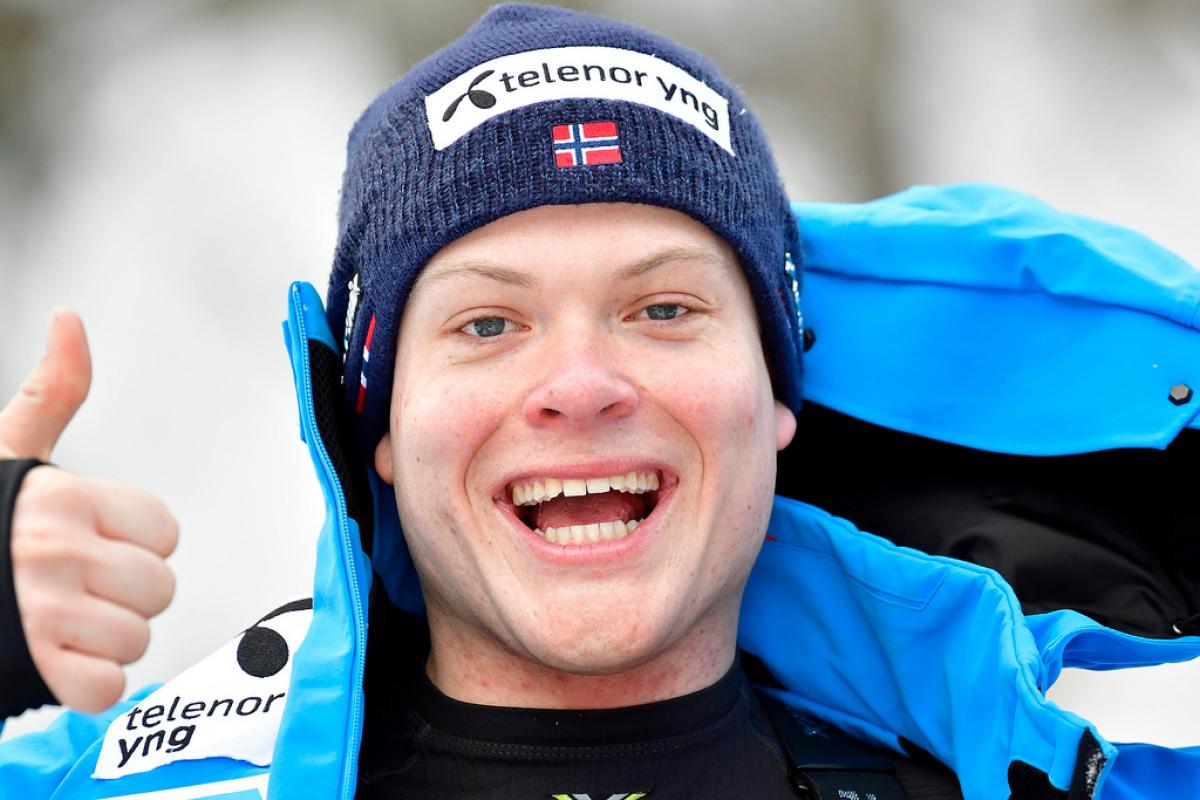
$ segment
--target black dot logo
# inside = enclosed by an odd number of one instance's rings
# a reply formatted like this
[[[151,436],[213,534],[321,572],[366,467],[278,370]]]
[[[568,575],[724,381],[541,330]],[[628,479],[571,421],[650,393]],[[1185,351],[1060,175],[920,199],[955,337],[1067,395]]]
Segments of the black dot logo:
[[[237,649],[237,661],[241,670],[252,677],[265,678],[278,674],[287,664],[290,654],[287,642],[281,634],[270,628],[262,627],[262,623],[286,613],[312,609],[312,599],[305,599],[286,604],[269,613],[245,631]]]
[[[480,109],[488,109],[496,105],[496,97],[491,93],[485,90],[476,88],[482,81],[493,74],[494,70],[488,69],[476,76],[471,82],[467,91],[454,100],[444,113],[442,121],[447,122],[452,118],[464,98],[469,99],[474,106]]]
[[[289,658],[289,651],[286,641],[278,632],[268,628],[252,627],[246,631],[238,646],[237,659],[242,670],[253,677],[262,678],[273,676],[282,670]]]

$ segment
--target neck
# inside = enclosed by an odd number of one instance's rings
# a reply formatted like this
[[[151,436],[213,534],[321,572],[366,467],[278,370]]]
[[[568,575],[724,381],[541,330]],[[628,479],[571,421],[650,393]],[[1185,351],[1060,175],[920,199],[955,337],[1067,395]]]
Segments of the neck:
[[[684,636],[650,658],[625,666],[606,667],[603,674],[583,672],[572,666],[556,666],[519,653],[488,634],[452,624],[450,620],[430,609],[431,651],[426,667],[430,679],[441,692],[456,700],[483,705],[551,709],[600,709],[640,705],[685,695],[712,686],[730,669],[736,653],[736,609],[717,618],[701,619]]]

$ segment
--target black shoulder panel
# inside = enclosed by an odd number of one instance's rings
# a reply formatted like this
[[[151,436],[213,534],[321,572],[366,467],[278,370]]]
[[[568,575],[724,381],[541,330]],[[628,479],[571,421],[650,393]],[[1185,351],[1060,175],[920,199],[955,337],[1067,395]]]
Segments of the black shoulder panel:
[[[1167,450],[1125,449],[1065,456],[1039,457],[992,453],[940,442],[874,425],[808,402],[800,414],[796,444],[780,453],[777,493],[811,503],[852,521],[862,529],[932,554],[946,555],[996,569],[1011,583],[1027,614],[1066,608],[1077,610],[1117,630],[1143,636],[1169,638],[1200,629],[1200,504],[1193,499],[1193,477],[1200,466],[1200,431],[1185,430]]]

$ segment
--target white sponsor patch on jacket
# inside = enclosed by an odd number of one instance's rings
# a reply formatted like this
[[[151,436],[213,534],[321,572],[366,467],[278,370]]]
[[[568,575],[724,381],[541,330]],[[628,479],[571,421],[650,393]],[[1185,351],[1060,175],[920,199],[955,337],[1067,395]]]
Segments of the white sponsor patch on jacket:
[[[311,603],[284,606],[154,692],[109,724],[92,778],[113,779],[148,771],[171,762],[227,756],[259,766],[269,765],[287,697],[293,657],[305,635],[312,618]]]
[[[268,774],[257,776],[184,787],[113,797],[107,800],[259,800],[267,797]]]
[[[570,98],[593,98],[623,101],[649,106],[672,115],[696,128],[733,155],[727,99],[677,66],[654,56],[619,48],[582,46],[534,50],[492,59],[461,74],[425,98],[428,125],[435,148],[443,150],[481,124],[500,114],[538,102]]]

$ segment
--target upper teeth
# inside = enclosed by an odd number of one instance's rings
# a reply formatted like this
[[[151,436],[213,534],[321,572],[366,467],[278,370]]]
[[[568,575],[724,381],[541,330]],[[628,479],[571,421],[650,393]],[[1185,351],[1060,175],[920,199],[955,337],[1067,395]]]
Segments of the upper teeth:
[[[625,474],[608,477],[573,479],[538,478],[521,481],[511,485],[513,505],[533,505],[544,502],[560,495],[570,497],[602,493],[614,490],[634,494],[638,494],[657,490],[659,486],[659,478],[657,472],[643,472],[631,471]]]

